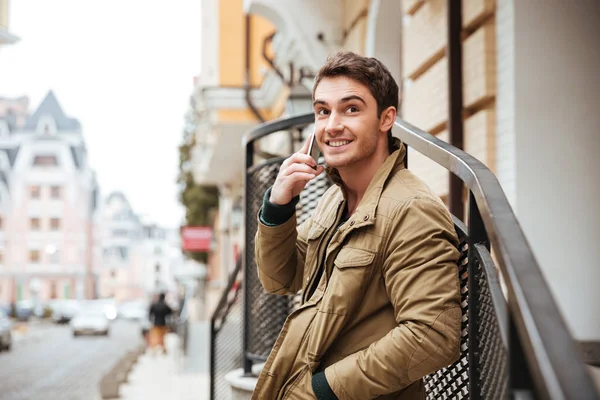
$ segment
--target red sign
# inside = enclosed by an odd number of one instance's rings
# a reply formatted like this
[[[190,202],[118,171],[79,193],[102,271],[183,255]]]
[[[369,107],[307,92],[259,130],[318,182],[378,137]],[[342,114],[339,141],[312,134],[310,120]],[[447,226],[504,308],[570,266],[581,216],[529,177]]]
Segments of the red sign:
[[[199,226],[195,227],[187,226],[189,227],[183,227],[181,232],[182,238],[182,246],[183,250],[187,251],[198,252],[207,252],[211,249],[212,233],[212,229],[209,227],[203,227]]]

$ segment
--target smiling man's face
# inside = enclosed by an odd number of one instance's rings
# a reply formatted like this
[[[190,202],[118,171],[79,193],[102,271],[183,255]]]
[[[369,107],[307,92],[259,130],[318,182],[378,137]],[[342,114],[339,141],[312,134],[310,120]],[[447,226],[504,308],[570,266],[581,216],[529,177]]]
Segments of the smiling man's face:
[[[376,100],[366,86],[355,80],[341,76],[329,78],[324,78],[319,82],[314,94],[315,130],[318,144],[328,166],[339,169],[361,167],[367,167],[374,160],[377,153],[382,151],[387,152],[387,131],[380,131],[380,122]]]

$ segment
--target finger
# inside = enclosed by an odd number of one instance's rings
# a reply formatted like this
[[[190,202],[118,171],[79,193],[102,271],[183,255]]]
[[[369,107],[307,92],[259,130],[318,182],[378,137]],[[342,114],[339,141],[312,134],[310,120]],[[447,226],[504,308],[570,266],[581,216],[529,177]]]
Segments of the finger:
[[[293,154],[289,157],[283,161],[280,167],[280,170],[283,170],[291,165],[295,163],[299,163],[308,164],[312,166],[316,165],[316,163],[313,158],[306,154],[299,152]]]
[[[282,173],[283,177],[288,176],[296,172],[300,172],[307,173],[314,175],[316,174],[317,170],[313,169],[312,167],[302,163],[295,163],[290,166],[284,171]]]
[[[302,153],[295,153],[289,158],[290,162],[288,165],[291,165],[296,163],[307,164],[311,166],[316,166],[316,162],[310,155]]]
[[[296,183],[303,182],[307,183],[309,181],[315,178],[315,175],[312,173],[299,172],[295,172],[290,175],[286,176],[286,183],[292,186],[296,184]]]
[[[325,170],[325,166],[321,165],[317,165],[317,167],[315,175],[317,176],[324,172]]]

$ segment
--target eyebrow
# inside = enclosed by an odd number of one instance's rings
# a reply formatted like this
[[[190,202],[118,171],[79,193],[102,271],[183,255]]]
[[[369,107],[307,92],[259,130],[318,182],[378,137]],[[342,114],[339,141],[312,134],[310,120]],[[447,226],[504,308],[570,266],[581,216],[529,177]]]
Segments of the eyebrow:
[[[367,105],[366,104],[365,100],[361,97],[357,95],[352,95],[345,97],[340,100],[340,103],[345,103],[352,100],[357,100],[361,102],[365,105]],[[317,99],[313,102],[313,106],[315,106],[318,104],[325,105],[329,105],[326,101],[318,99]]]

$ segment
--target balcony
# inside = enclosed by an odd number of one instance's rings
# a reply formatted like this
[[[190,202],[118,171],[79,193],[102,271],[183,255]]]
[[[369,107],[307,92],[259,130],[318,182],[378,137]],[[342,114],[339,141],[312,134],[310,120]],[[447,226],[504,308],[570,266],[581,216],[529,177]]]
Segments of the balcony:
[[[243,163],[243,148],[241,144],[243,135],[256,125],[258,118],[252,112],[246,99],[246,87],[228,87],[220,86],[214,87],[198,86],[194,93],[190,112],[192,119],[190,128],[195,135],[196,145],[192,152],[192,170],[197,183],[215,185],[235,182],[241,183]],[[269,109],[281,92],[283,85],[278,76],[272,71],[266,71],[262,85],[258,88],[250,88],[248,94],[253,105],[259,110]]]

